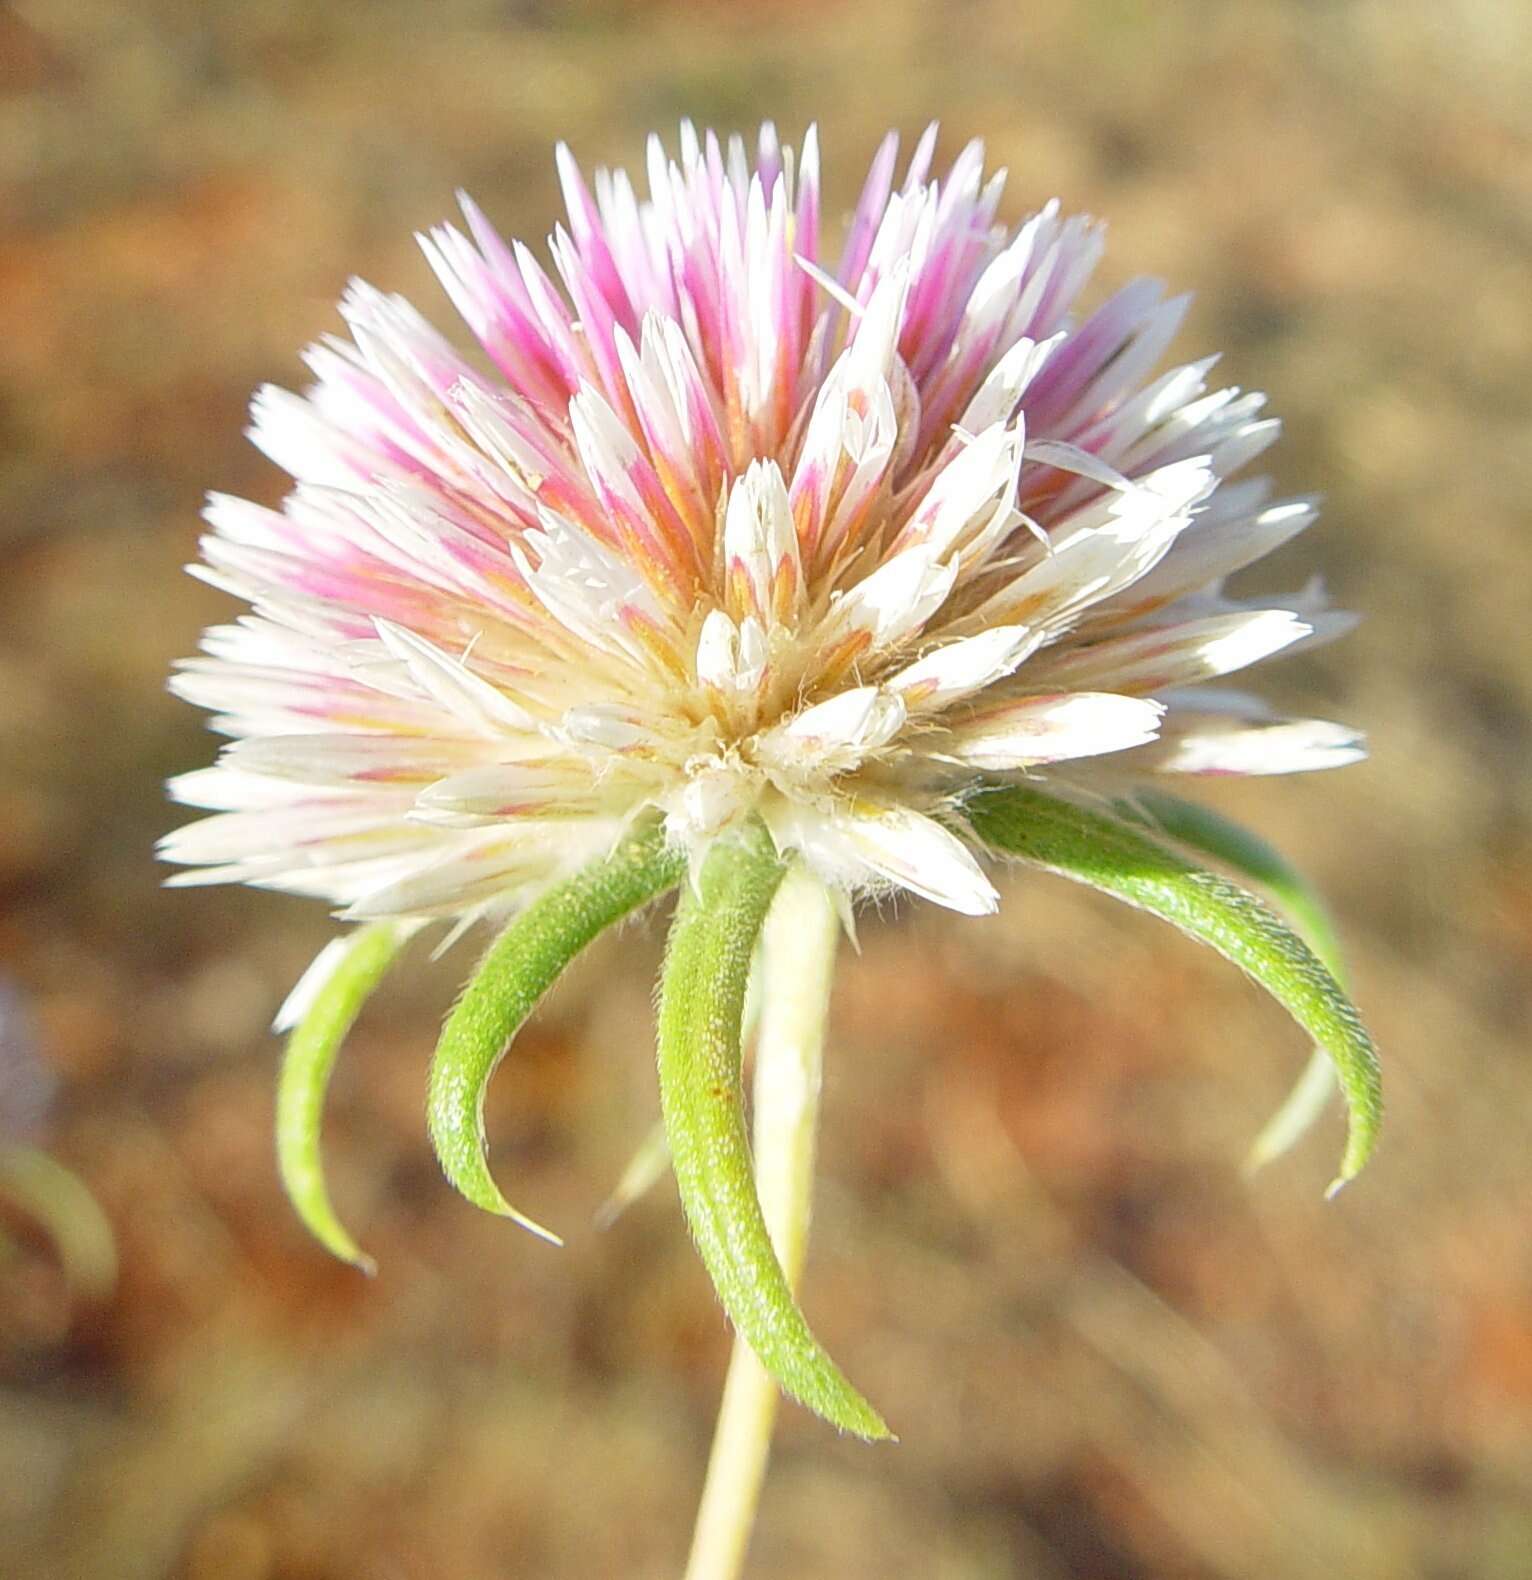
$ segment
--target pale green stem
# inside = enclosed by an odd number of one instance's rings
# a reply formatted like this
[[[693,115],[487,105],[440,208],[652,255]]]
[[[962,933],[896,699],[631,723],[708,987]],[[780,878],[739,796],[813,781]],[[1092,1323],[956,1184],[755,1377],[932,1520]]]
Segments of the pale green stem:
[[[764,925],[760,977],[761,1019],[755,1059],[753,1136],[754,1172],[767,1229],[789,1286],[795,1286],[804,1261],[810,1216],[824,1036],[839,929],[837,915],[821,884],[797,865],[785,876]],[[735,1338],[685,1580],[733,1580],[741,1571],[754,1522],[780,1391],[742,1337]]]

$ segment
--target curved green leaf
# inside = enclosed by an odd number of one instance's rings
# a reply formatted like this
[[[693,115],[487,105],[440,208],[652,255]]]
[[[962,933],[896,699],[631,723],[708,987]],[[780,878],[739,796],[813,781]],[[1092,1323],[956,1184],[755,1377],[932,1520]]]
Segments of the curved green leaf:
[[[1265,888],[1313,952],[1343,987],[1345,982],[1339,942],[1326,906],[1305,879],[1276,849],[1258,835],[1205,806],[1156,790],[1145,790],[1116,805],[1125,816],[1146,822],[1180,844],[1226,865]],[[1334,1068],[1324,1049],[1316,1047],[1290,1092],[1253,1141],[1245,1159],[1246,1172],[1254,1172],[1288,1152],[1319,1119],[1336,1087]]]
[[[75,1289],[93,1299],[106,1299],[116,1282],[118,1259],[114,1229],[85,1181],[51,1156],[35,1148],[19,1145],[0,1148],[0,1196],[29,1214],[51,1236],[64,1276]],[[13,1244],[0,1234],[0,1262]]]
[[[1206,806],[1155,790],[1145,790],[1116,805],[1127,817],[1139,812],[1167,837],[1233,868],[1268,890],[1317,958],[1339,981],[1342,976],[1340,949],[1332,921],[1323,902],[1299,872],[1272,845],[1257,834]]]
[[[307,1229],[334,1255],[370,1274],[377,1269],[338,1220],[328,1195],[321,1159],[321,1129],[324,1100],[338,1051],[362,1007],[380,981],[411,930],[405,923],[380,922],[363,926],[327,945],[305,974],[278,1019],[279,1028],[301,1000],[287,1045],[277,1085],[275,1134],[280,1175],[289,1198]]]
[[[1023,786],[984,791],[966,803],[965,812],[979,837],[999,850],[1108,893],[1164,919],[1223,954],[1282,1003],[1332,1059],[1347,1102],[1350,1128],[1339,1177],[1330,1188],[1332,1193],[1361,1170],[1374,1146],[1383,1108],[1377,1053],[1352,1003],[1307,945],[1262,903],[1224,878],[1196,867],[1120,820]]]
[[[609,1197],[596,1212],[594,1221],[596,1228],[607,1229],[670,1171],[670,1159],[663,1118],[655,1122],[634,1153]],[[748,981],[741,1031],[741,1045],[749,1047],[761,1016],[761,949],[758,945]]]
[[[741,1025],[752,952],[783,871],[765,829],[757,823],[739,839],[717,844],[703,864],[696,892],[684,892],[671,933],[660,992],[658,1054],[662,1107],[675,1178],[696,1243],[726,1311],[763,1366],[787,1393],[841,1429],[871,1440],[890,1436],[882,1417],[855,1390],[814,1337],[794,1298],[772,1246],[758,1199],[744,1121],[741,1073]]]
[[[511,921],[490,949],[444,1026],[430,1069],[427,1118],[434,1147],[448,1180],[474,1204],[518,1223],[556,1245],[559,1238],[508,1204],[493,1181],[486,1158],[483,1113],[485,1087],[521,1026],[568,963],[604,929],[677,885],[685,872],[685,856],[667,846],[657,824],[630,835],[610,853],[545,892]]]

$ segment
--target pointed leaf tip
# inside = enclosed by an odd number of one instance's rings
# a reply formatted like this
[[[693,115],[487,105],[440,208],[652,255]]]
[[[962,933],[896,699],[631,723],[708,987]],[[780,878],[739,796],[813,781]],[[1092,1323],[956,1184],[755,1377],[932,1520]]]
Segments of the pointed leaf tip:
[[[1090,885],[1158,916],[1223,954],[1282,1004],[1332,1060],[1348,1107],[1348,1134],[1337,1185],[1357,1176],[1375,1146],[1383,1113],[1378,1054],[1352,1002],[1308,945],[1263,903],[1225,879],[1196,866],[1146,837],[1140,828],[1025,786],[990,789],[968,801],[965,811],[976,834],[995,848],[1064,877]]]
[[[756,1188],[743,1114],[741,1028],[752,953],[783,870],[766,829],[754,824],[740,839],[715,844],[700,872],[695,892],[684,890],[670,937],[660,990],[658,1057],[663,1115],[673,1170],[693,1236],[725,1311],[766,1370],[787,1393],[841,1430],[869,1440],[888,1440],[892,1435],[882,1417],[851,1384],[811,1333],[772,1246]]]
[[[335,1214],[324,1179],[321,1151],[321,1127],[325,1096],[339,1049],[365,1002],[378,985],[411,930],[405,923],[382,922],[361,927],[326,946],[287,1001],[278,1023],[292,1025],[278,1081],[275,1130],[279,1172],[289,1198],[303,1223],[327,1250],[371,1277],[377,1264],[363,1252]]]
[[[511,921],[492,946],[446,1022],[430,1069],[427,1118],[433,1144],[446,1177],[467,1199],[488,1212],[508,1218],[553,1245],[563,1245],[560,1237],[514,1208],[501,1193],[488,1168],[483,1116],[486,1087],[517,1032],[565,967],[601,931],[677,885],[685,873],[685,857],[666,846],[661,829],[651,826],[633,833],[608,854],[547,890]]]

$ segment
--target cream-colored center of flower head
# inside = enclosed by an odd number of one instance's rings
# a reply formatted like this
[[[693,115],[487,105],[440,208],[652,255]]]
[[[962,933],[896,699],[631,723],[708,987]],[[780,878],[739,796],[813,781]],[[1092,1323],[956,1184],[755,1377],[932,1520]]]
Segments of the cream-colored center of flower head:
[[[974,437],[959,432],[933,443],[930,456],[908,455],[902,484],[893,475],[902,429],[884,369],[896,365],[890,327],[867,370],[856,367],[868,322],[822,389],[790,464],[791,485],[776,459],[753,459],[728,487],[706,528],[621,558],[549,514],[517,560],[530,589],[564,627],[616,661],[610,690],[629,700],[582,703],[563,711],[552,733],[615,790],[619,781],[664,812],[672,835],[693,846],[756,807],[778,828],[782,817],[887,794],[909,805],[934,805],[945,797],[973,747],[948,709],[1010,675],[1071,609],[1073,578],[1052,568],[1016,504],[1025,438],[1021,422],[993,421]],[[1147,524],[1161,547],[1208,482],[1202,464],[1170,468],[1157,486],[1107,491],[1079,525],[1106,549],[1113,572],[1090,580],[1097,593],[1131,570]],[[1030,737],[1079,733],[1079,706],[1063,719],[1056,708],[1006,722],[1005,767],[1027,750]],[[581,396],[572,409],[594,468],[613,477],[623,460],[615,439],[598,444],[594,400]],[[1125,734],[1136,742],[1152,734],[1157,706],[1133,702]],[[876,298],[867,318],[889,316]]]
[[[686,839],[706,835],[734,820],[772,786],[791,797],[829,793],[834,779],[855,771],[904,727],[908,711],[897,691],[857,682],[857,670],[898,636],[881,607],[895,591],[916,591],[873,585],[861,597],[816,595],[805,569],[788,489],[775,461],[756,461],[734,483],[721,513],[713,594],[698,603],[694,652],[695,695],[683,709],[697,720],[696,743],[715,737],[714,749],[695,751],[684,765],[685,780],[667,807],[674,831]],[[835,581],[832,573],[819,579],[825,588]]]

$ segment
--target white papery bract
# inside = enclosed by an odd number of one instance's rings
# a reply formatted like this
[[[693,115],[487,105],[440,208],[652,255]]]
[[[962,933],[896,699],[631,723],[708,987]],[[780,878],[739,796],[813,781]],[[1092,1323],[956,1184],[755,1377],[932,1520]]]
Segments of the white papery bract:
[[[1271,501],[1262,481],[1223,483],[1277,436],[1258,395],[1206,388],[1209,360],[1153,376],[1186,306],[1139,279],[1084,315],[1075,306],[1102,249],[1100,228],[1048,205],[1012,231],[997,221],[1003,177],[985,178],[977,143],[935,180],[928,132],[896,188],[896,139],[880,147],[837,253],[825,239],[815,132],[796,154],[764,127],[755,150],[683,126],[677,159],[650,141],[645,200],[621,170],[585,182],[565,149],[557,156],[569,217],[550,242],[555,277],[463,199],[466,233],[444,225],[421,245],[484,355],[459,352],[404,301],[355,282],[340,305],[352,338],[324,340],[305,355],[316,382],[302,397],[267,388],[254,399],[252,439],[297,481],[280,511],[215,496],[198,574],[252,605],[235,623],[213,629],[172,683],[233,739],[215,766],[174,781],[177,799],[214,812],[164,841],[180,882],[241,881],[323,897],[351,917],[466,917],[502,909],[610,847],[635,820],[654,815],[693,859],[752,814],[844,896],[906,888],[964,913],[993,910],[996,894],[962,834],[962,802],[979,784],[1022,774],[1083,791],[1139,773],[1274,773],[1333,766],[1361,755],[1356,735],[1337,724],[1277,719],[1253,697],[1201,685],[1340,626],[1311,590],[1270,608],[1225,597],[1221,580],[1293,537],[1315,514],[1308,501]]]

